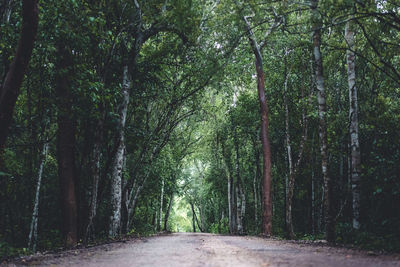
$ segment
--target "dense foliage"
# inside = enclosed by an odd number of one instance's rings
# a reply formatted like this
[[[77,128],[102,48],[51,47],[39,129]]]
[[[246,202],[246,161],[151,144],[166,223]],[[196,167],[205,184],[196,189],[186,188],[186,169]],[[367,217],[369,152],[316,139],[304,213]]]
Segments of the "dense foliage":
[[[247,26],[251,25],[253,37],[263,44],[262,55],[269,115],[269,138],[271,146],[273,234],[286,237],[320,239],[325,233],[324,179],[321,166],[320,125],[317,94],[315,50],[311,36],[319,25],[325,89],[331,214],[334,220],[336,242],[351,243],[370,248],[400,250],[400,142],[398,136],[400,129],[400,1],[323,1],[190,1],[186,0],[116,1],[69,0],[65,1],[39,1],[39,24],[33,51],[14,109],[12,122],[0,160],[0,255],[4,256],[109,238],[117,238],[125,234],[148,234],[164,230],[243,234],[261,234],[263,218],[263,153],[260,138],[260,107],[257,91],[257,75]],[[0,90],[14,58],[22,23],[22,1],[0,0]],[[351,118],[348,77],[349,51],[355,54],[355,83],[357,88],[360,167],[359,229],[354,223],[354,165],[350,130]],[[292,226],[288,225],[288,195],[292,185],[294,190],[291,202]],[[345,26],[355,31],[354,47],[345,38]],[[72,199],[76,208],[69,209],[67,199]],[[313,12],[312,2],[317,2],[318,6]],[[35,217],[37,225],[37,241],[35,235]]]

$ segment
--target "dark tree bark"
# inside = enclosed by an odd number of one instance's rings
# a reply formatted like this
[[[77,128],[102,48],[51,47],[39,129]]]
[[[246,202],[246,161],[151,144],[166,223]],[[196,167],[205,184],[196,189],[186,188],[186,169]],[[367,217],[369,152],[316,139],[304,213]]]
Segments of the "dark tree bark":
[[[321,29],[320,14],[318,14],[318,0],[312,0],[311,4],[313,23],[312,21],[313,33],[313,45],[315,65],[315,71],[316,87],[318,92],[317,97],[318,101],[319,123],[320,147],[321,152],[323,181],[324,181],[324,215],[326,239],[330,242],[334,240],[335,236],[334,223],[334,217],[332,213],[331,188],[331,181],[328,172],[328,144],[327,131],[326,112],[327,112],[324,82],[323,71],[322,56],[320,47],[321,45]]]
[[[196,232],[196,222],[195,215],[196,217],[195,213],[194,206],[192,202],[190,202],[190,204],[192,211],[192,222],[193,232]]]
[[[66,247],[71,247],[77,245],[77,207],[75,187],[76,183],[74,159],[75,153],[75,140],[76,124],[72,114],[72,107],[73,103],[70,82],[71,70],[73,65],[71,52],[62,44],[57,47],[60,59],[57,65],[58,72],[56,89],[58,112],[57,151],[58,171],[61,195],[61,205],[63,216],[65,241]]]
[[[21,35],[18,44],[15,57],[12,62],[5,77],[3,84],[0,87],[0,156],[2,155],[10,126],[12,121],[13,112],[20,90],[19,90],[23,80],[32,52],[36,36],[38,24],[38,0],[24,0],[22,6],[22,15],[23,19]]]
[[[164,222],[164,226],[163,230],[166,231],[167,231],[168,225],[169,216],[171,211],[173,200],[174,195],[172,192],[171,194],[168,207],[167,211],[165,215]]]
[[[251,26],[246,17],[243,17],[246,26],[248,39],[251,47],[255,56],[255,62],[257,78],[257,87],[260,107],[261,123],[261,138],[263,157],[263,194],[262,201],[263,205],[262,226],[262,232],[264,236],[272,236],[272,210],[271,187],[271,157],[270,144],[268,132],[269,122],[268,107],[265,92],[265,76],[263,66],[263,60],[261,52],[261,47],[264,45],[259,45],[252,30]],[[274,24],[267,35],[278,25]]]

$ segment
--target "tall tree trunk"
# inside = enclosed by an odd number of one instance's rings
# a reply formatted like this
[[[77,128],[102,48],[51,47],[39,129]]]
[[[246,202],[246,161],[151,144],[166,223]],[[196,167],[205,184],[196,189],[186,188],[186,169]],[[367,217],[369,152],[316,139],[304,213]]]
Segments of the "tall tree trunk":
[[[99,119],[98,124],[96,128],[94,145],[93,150],[91,167],[92,185],[91,196],[89,208],[88,224],[87,225],[85,235],[85,242],[89,241],[89,240],[94,233],[94,229],[93,220],[96,215],[97,207],[98,189],[100,177],[100,170],[101,148],[103,132],[104,118],[105,114],[103,110],[103,117]]]
[[[355,62],[354,43],[354,37],[353,22],[348,20],[345,27],[345,38],[349,48],[346,53],[349,94],[349,110],[350,132],[351,161],[351,182],[352,186],[353,208],[353,228],[358,230],[360,227],[360,188],[361,160],[359,140],[358,117],[358,105],[356,81]]]
[[[315,211],[316,207],[315,205],[316,193],[316,184],[314,166],[314,162],[315,164],[314,157],[314,133],[312,134],[311,149],[311,204],[312,228],[312,232],[315,236],[316,233],[317,219]]]
[[[244,218],[245,218],[246,208],[246,199],[245,192],[243,186],[240,186],[241,198],[241,205],[240,218],[242,226],[241,231],[240,233],[243,234],[245,233]]]
[[[233,232],[232,217],[232,203],[231,199],[232,193],[231,194],[232,189],[231,182],[231,177],[229,176],[227,180],[228,190],[227,197],[228,195],[228,211],[229,227],[229,231],[232,235]]]
[[[289,237],[293,239],[295,236],[293,228],[292,209],[292,204],[294,192],[294,188],[296,176],[298,172],[299,167],[303,157],[304,147],[307,139],[308,133],[308,128],[307,109],[303,106],[302,112],[303,128],[298,150],[298,154],[295,163],[294,161],[292,153],[289,119],[288,94],[287,86],[289,73],[288,73],[286,64],[288,63],[286,57],[288,54],[288,50],[285,53],[285,69],[284,94],[285,116],[286,139],[286,143],[288,159],[289,171],[289,176],[286,176],[286,197],[285,202],[286,210],[285,214],[286,222],[286,226],[287,232]],[[313,86],[311,85],[307,104],[310,105],[312,100]],[[304,99],[304,92],[305,82],[303,77],[301,91],[302,97]],[[304,70],[302,75],[304,78]]]
[[[162,178],[161,192],[160,199],[160,215],[157,230],[160,231],[161,231],[162,220],[163,210],[163,205],[164,191],[164,187],[165,183],[164,182],[164,178]]]
[[[23,18],[21,34],[16,51],[16,54],[8,70],[3,83],[0,87],[0,158],[1,158],[4,148],[10,125],[11,125],[14,108],[20,91],[20,87],[22,83],[32,52],[36,36],[38,24],[38,0],[24,0],[22,3],[22,18]]]
[[[41,155],[40,160],[38,173],[37,177],[37,181],[35,198],[33,211],[31,224],[30,229],[28,245],[28,249],[32,247],[32,251],[36,253],[37,235],[38,214],[39,206],[39,198],[41,185],[43,170],[46,159],[48,148],[48,144],[47,140],[45,141],[44,141]]]
[[[237,234],[238,230],[237,211],[236,187],[237,187],[235,183],[234,182],[234,177],[232,173],[230,175],[231,193],[231,198],[230,196],[232,212],[231,215],[233,216],[231,217],[232,227],[232,234]]]
[[[334,223],[331,205],[332,205],[331,196],[331,182],[328,171],[328,145],[327,130],[326,113],[327,109],[326,104],[325,90],[323,72],[322,56],[320,47],[321,45],[321,27],[320,16],[318,9],[318,0],[312,0],[311,3],[313,22],[313,45],[315,65],[315,74],[317,91],[318,91],[317,97],[318,101],[319,123],[319,131],[321,147],[322,171],[324,183],[324,215],[326,239],[330,242],[334,241],[335,235]]]
[[[240,164],[239,145],[239,141],[237,135],[237,131],[235,127],[234,132],[234,137],[236,160],[235,164],[236,178],[236,215],[237,227],[237,231],[239,234],[243,234],[243,220],[242,207],[243,195],[241,186],[240,169]]]
[[[164,226],[163,230],[166,231],[168,230],[168,222],[170,214],[172,207],[173,200],[174,194],[172,191],[170,198],[170,201],[169,202],[167,211],[164,218]]]
[[[241,209],[241,199],[240,186],[237,180],[236,183],[235,191],[236,201],[236,215],[235,213],[236,218],[237,228],[237,232],[238,234],[242,234],[242,219],[240,215]]]
[[[263,235],[268,236],[272,235],[272,212],[271,189],[271,158],[270,143],[268,133],[269,122],[268,113],[268,107],[265,92],[265,76],[263,66],[263,61],[260,48],[256,40],[250,24],[244,16],[243,18],[246,25],[248,38],[255,57],[255,62],[257,77],[257,85],[260,108],[261,120],[261,137],[263,156],[263,205],[262,228]]]
[[[118,146],[113,165],[112,177],[111,186],[111,202],[112,214],[110,220],[109,236],[114,237],[118,236],[120,232],[121,216],[122,192],[122,178],[123,168],[125,153],[125,145],[124,134],[127,111],[128,106],[129,102],[129,97],[130,81],[128,67],[126,64],[123,68],[123,72],[122,95],[122,100],[119,106],[119,112],[118,135],[116,141],[118,144]]]
[[[285,126],[286,144],[288,163],[289,175],[286,175],[286,179],[285,183],[286,189],[285,210],[285,214],[286,230],[288,235],[291,239],[295,238],[293,227],[292,216],[292,202],[294,190],[294,180],[295,176],[292,156],[290,135],[289,128],[289,119],[288,96],[287,85],[288,81],[287,64],[286,53],[285,55],[285,69],[284,74],[285,78],[284,85],[284,95],[285,117]]]
[[[62,44],[57,47],[60,58],[57,68],[58,69],[56,90],[58,106],[58,115],[57,150],[58,172],[60,183],[61,199],[63,215],[65,241],[68,248],[76,245],[78,239],[77,234],[77,207],[76,194],[75,155],[75,142],[76,123],[72,113],[73,102],[71,89],[69,89],[71,72],[73,61],[71,51]]]

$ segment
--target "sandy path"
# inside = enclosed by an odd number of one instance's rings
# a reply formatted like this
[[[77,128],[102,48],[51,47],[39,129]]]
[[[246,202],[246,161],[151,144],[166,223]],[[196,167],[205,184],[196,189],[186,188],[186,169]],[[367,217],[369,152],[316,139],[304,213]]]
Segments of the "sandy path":
[[[364,252],[324,246],[304,245],[282,241],[264,239],[256,237],[224,236],[208,234],[178,233],[170,235],[159,236],[119,243],[104,245],[93,248],[77,250],[27,259],[24,264],[46,266],[180,266],[304,266],[337,266],[341,267],[350,266],[364,267],[371,266],[400,266],[400,259],[395,256],[371,256]]]

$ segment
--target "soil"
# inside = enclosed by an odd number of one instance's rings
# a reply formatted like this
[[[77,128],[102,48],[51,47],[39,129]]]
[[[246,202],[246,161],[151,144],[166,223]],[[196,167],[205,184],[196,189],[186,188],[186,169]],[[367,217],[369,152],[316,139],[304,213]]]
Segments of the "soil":
[[[371,252],[329,246],[325,244],[310,244],[247,236],[229,236],[199,233],[173,233],[175,234],[157,236],[146,238],[129,240],[125,242],[115,243],[88,248],[72,250],[52,254],[27,256],[4,265],[13,266],[35,265],[42,266],[197,266],[201,267],[210,266],[331,266],[338,267],[355,266],[359,267],[378,266],[400,266],[400,255],[381,255]]]

